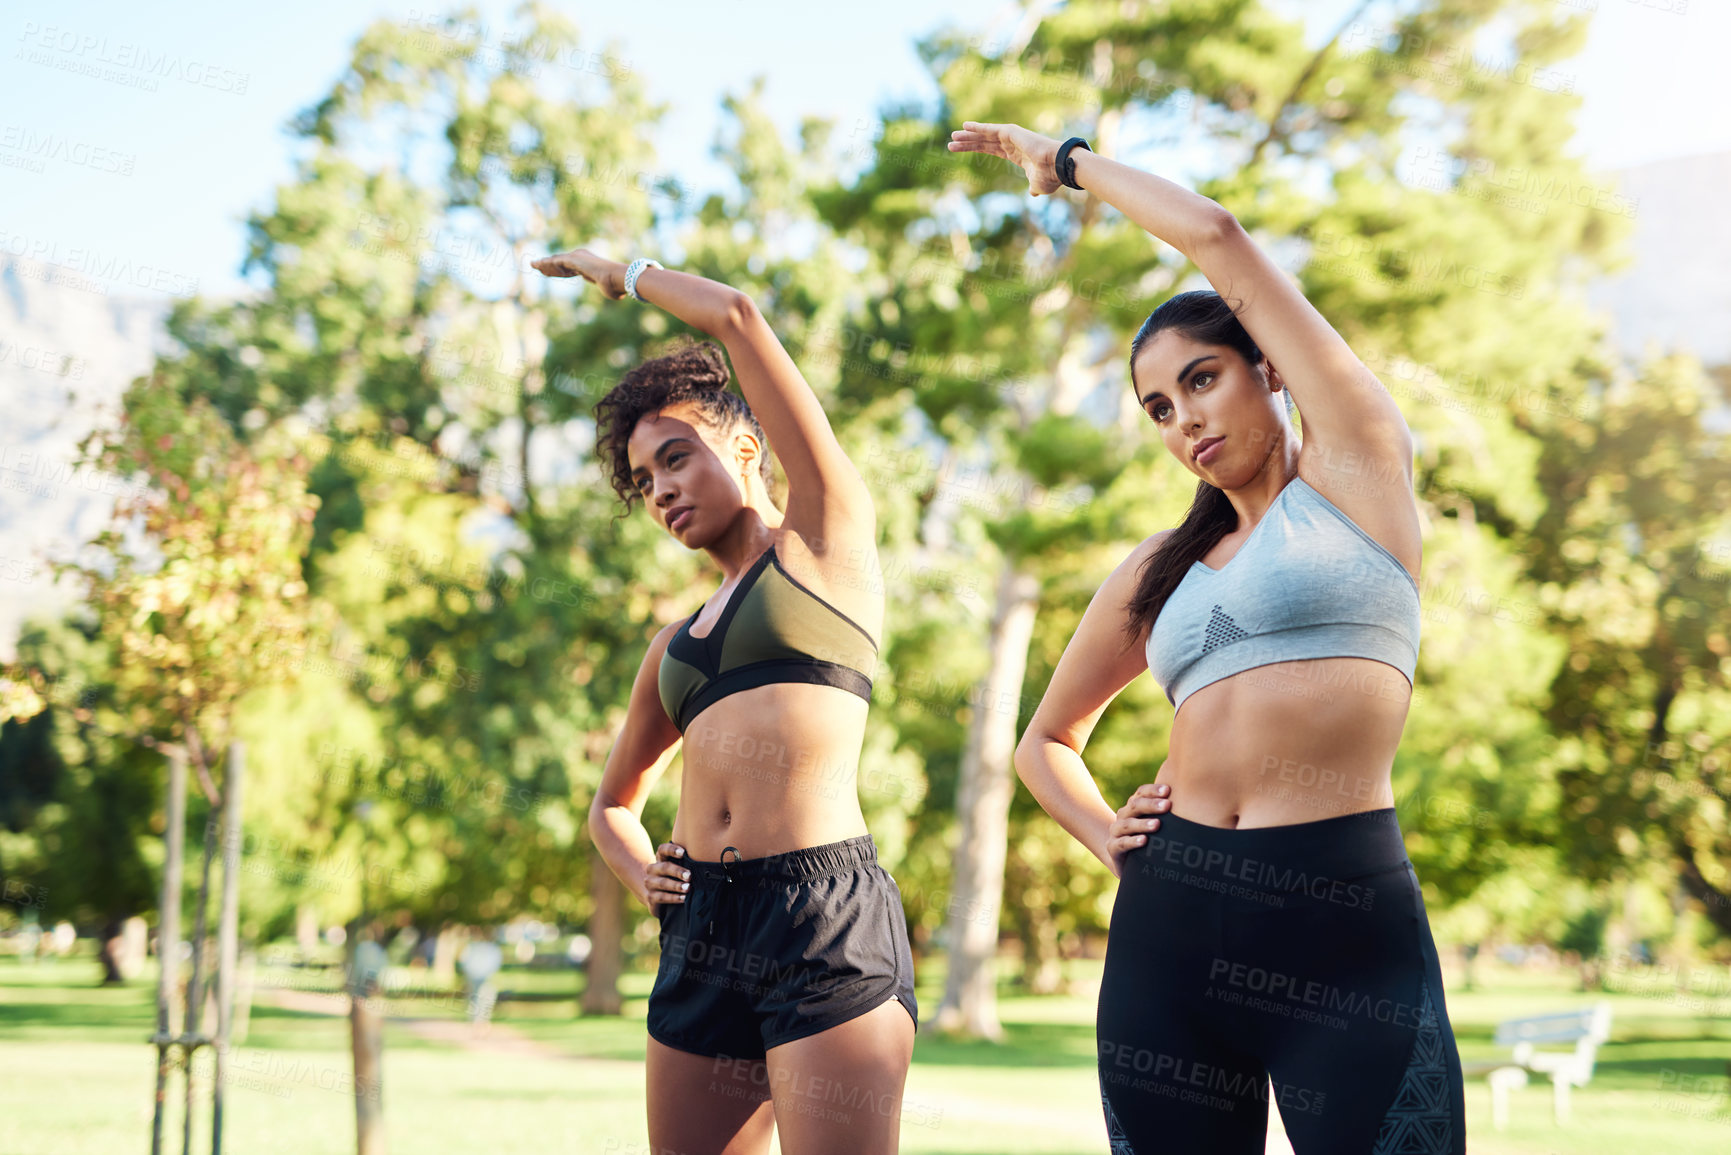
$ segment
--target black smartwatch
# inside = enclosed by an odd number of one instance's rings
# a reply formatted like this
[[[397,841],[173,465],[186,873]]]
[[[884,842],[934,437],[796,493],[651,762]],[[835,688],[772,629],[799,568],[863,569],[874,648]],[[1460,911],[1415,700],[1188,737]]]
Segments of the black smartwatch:
[[[1082,137],[1071,137],[1062,144],[1057,152],[1055,166],[1056,174],[1062,184],[1073,189],[1082,190],[1082,186],[1075,182],[1075,164],[1070,154],[1074,147],[1079,146],[1092,152],[1091,147]]]

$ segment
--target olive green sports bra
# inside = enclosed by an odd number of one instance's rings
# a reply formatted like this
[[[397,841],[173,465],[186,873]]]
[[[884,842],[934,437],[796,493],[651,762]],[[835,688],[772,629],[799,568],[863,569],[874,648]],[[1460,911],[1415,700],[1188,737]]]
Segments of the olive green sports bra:
[[[751,567],[708,634],[700,639],[691,635],[689,627],[708,602],[682,624],[670,640],[658,670],[658,689],[664,708],[682,735],[695,717],[713,703],[733,693],[773,683],[804,683],[836,686],[869,701],[879,648],[862,627],[785,571],[772,544]]]

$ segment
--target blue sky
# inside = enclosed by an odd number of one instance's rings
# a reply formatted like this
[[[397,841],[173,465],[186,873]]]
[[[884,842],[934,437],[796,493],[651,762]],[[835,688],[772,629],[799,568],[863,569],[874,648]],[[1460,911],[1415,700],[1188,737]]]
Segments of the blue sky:
[[[448,6],[347,0],[299,0],[291,5],[121,3],[116,0],[14,0],[0,19],[0,253],[104,268],[118,291],[150,296],[237,291],[246,212],[268,204],[274,187],[292,174],[283,122],[322,94],[339,74],[354,36],[378,16],[427,20]],[[950,23],[991,34],[1008,28],[1016,9],[1002,0],[876,0],[868,5],[831,5],[805,0],[663,0],[653,3],[560,3],[594,51],[610,41],[670,111],[657,146],[666,168],[699,185],[720,179],[708,154],[719,120],[718,99],[763,72],[771,111],[787,127],[807,114],[834,118],[843,135],[890,97],[932,94],[912,42],[937,27]],[[1731,4],[1723,0],[1558,0],[1560,10],[1594,10],[1595,29],[1585,54],[1560,69],[1584,100],[1577,148],[1599,170],[1731,147],[1731,71],[1722,58],[1731,41]],[[1276,0],[1275,8],[1306,18],[1317,41],[1353,6],[1348,0]],[[483,20],[503,23],[512,4],[478,4]]]

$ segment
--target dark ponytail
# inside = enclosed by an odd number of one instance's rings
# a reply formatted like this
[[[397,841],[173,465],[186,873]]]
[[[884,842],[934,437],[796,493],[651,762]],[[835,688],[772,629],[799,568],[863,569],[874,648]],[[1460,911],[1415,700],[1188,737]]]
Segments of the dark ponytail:
[[[1132,644],[1145,640],[1169,597],[1197,561],[1237,526],[1238,513],[1224,491],[1200,479],[1187,515],[1140,567],[1136,591],[1124,607],[1128,618],[1125,628]],[[1132,389],[1135,360],[1148,341],[1163,330],[1172,329],[1196,341],[1232,348],[1254,369],[1264,356],[1227,302],[1212,289],[1179,293],[1162,304],[1145,320],[1131,343]],[[1289,414],[1295,409],[1289,389],[1285,391]]]

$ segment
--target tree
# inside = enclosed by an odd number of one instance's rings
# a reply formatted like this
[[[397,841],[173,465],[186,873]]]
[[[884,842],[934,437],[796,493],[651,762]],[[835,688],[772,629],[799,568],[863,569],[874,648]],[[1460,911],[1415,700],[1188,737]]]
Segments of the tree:
[[[92,433],[83,444],[85,463],[134,483],[115,503],[112,524],[87,545],[77,561],[55,565],[83,583],[94,618],[91,647],[77,647],[62,633],[53,662],[77,662],[101,688],[75,704],[57,700],[52,684],[66,671],[33,667],[25,674],[36,691],[38,708],[52,702],[75,722],[67,740],[82,745],[81,757],[60,757],[64,811],[43,829],[43,849],[52,861],[68,834],[90,832],[51,871],[64,877],[58,891],[102,916],[106,981],[122,979],[107,949],[125,918],[152,907],[138,862],[138,826],[161,795],[154,766],[167,746],[183,747],[211,805],[219,798],[213,763],[234,737],[234,712],[241,699],[273,676],[271,654],[301,638],[306,619],[301,557],[317,503],[305,492],[305,463],[266,441],[257,455],[238,443],[214,409],[199,397],[183,405],[153,377],[144,377],[125,392],[121,426]]]
[[[1533,423],[1543,448],[1537,470],[1544,501],[1541,515],[1518,531],[1530,578],[1543,589],[1546,620],[1569,647],[1549,688],[1548,719],[1561,740],[1554,756],[1561,793],[1560,831],[1569,871],[1606,883],[1649,856],[1673,862],[1677,880],[1722,935],[1731,935],[1731,826],[1724,801],[1731,796],[1727,678],[1731,673],[1731,558],[1726,511],[1731,505],[1731,444],[1702,421],[1712,404],[1726,400],[1692,358],[1677,356],[1652,362],[1635,378],[1608,366],[1596,402],[1575,417]]]
[[[96,928],[103,944],[99,956],[104,983],[120,983],[126,977],[110,946],[126,919],[156,909],[155,872],[162,826],[161,755],[148,746],[103,728],[102,722],[115,722],[114,650],[90,615],[79,613],[64,619],[28,623],[20,635],[8,683],[13,687],[0,730],[0,775],[9,837],[0,836],[0,874],[29,895],[41,918],[53,917]]]
[[[602,754],[595,742],[631,680],[619,669],[663,593],[644,589],[592,533],[604,510],[590,478],[567,467],[603,373],[545,374],[549,301],[527,261],[546,250],[603,237],[631,246],[647,235],[657,211],[647,130],[659,113],[613,54],[582,51],[574,28],[545,6],[523,5],[501,44],[467,11],[448,24],[378,21],[362,35],[332,91],[293,122],[302,150],[297,176],[252,223],[247,266],[269,283],[257,299],[216,307],[183,305],[170,324],[186,350],[174,361],[175,390],[212,397],[237,431],[292,430],[318,459],[313,482],[324,503],[307,563],[311,582],[334,616],[289,663],[335,676],[319,691],[349,722],[340,739],[299,734],[303,757],[262,787],[297,801],[283,816],[298,866],[362,861],[388,883],[372,897],[410,911],[428,929],[526,912],[583,922],[587,856],[575,855],[583,788]],[[613,310],[593,328],[606,355],[622,355],[653,336],[631,311]],[[341,868],[342,886],[324,904],[351,914],[359,898],[352,868]],[[292,777],[312,763],[318,790],[297,791]],[[362,798],[380,801],[364,824],[352,818]]]
[[[1029,5],[1019,30],[1001,45],[946,33],[921,47],[944,96],[938,109],[888,111],[864,175],[820,200],[833,227],[870,251],[876,296],[863,344],[887,362],[907,348],[923,427],[909,433],[942,459],[969,458],[1011,490],[1083,493],[1068,509],[1040,503],[978,519],[1000,560],[981,667],[995,700],[1018,703],[991,719],[973,715],[957,790],[962,830],[955,844],[950,978],[939,1020],[978,1034],[995,1034],[991,976],[996,935],[978,933],[979,911],[1000,909],[1010,740],[1039,694],[1018,691],[1028,637],[1052,644],[1026,659],[1035,687],[1069,633],[1041,628],[1034,609],[1079,618],[1076,602],[1054,607],[1042,592],[1073,558],[1090,568],[1069,594],[1089,592],[1136,540],[1175,520],[1185,504],[1142,444],[1122,365],[1129,331],[1166,295],[1191,286],[1195,271],[1087,196],[1030,202],[1007,165],[945,155],[947,131],[964,119],[1017,123],[1161,169],[1179,146],[1206,143],[1209,160],[1194,182],[1269,244],[1289,257],[1307,294],[1391,387],[1419,442],[1419,494],[1433,557],[1457,551],[1515,587],[1507,543],[1479,540],[1459,510],[1517,480],[1498,462],[1531,459],[1536,449],[1515,422],[1520,409],[1581,390],[1579,348],[1591,345],[1585,313],[1538,289],[1610,256],[1624,222],[1565,196],[1542,215],[1481,192],[1513,164],[1569,191],[1583,183],[1579,163],[1563,154],[1575,105],[1550,67],[1579,48],[1585,22],[1521,0],[1441,0],[1411,10],[1363,3],[1319,46],[1256,3],[1202,0],[1168,7],[1074,2],[1052,13]],[[1548,787],[1530,762],[1547,735],[1538,713],[1547,664],[1560,656],[1531,617],[1516,631],[1446,606],[1437,613],[1407,742],[1395,769],[1398,792],[1421,803],[1407,826],[1420,872],[1461,898],[1506,863],[1483,849],[1496,834],[1527,842],[1542,832]],[[1147,712],[1153,698],[1137,690],[1101,723],[1090,752],[1111,798],[1150,778],[1163,720]],[[1523,669],[1489,731],[1462,731],[1455,706],[1486,683],[1428,659],[1482,636]],[[1440,187],[1411,178],[1401,150],[1420,142],[1446,161]],[[1517,68],[1475,57],[1475,39],[1501,19]],[[1519,381],[1460,417],[1461,382]],[[1020,918],[1025,934],[1052,941],[1040,918]],[[1117,543],[1077,560],[1077,541]],[[1504,339],[1513,332],[1546,334],[1544,343]]]

